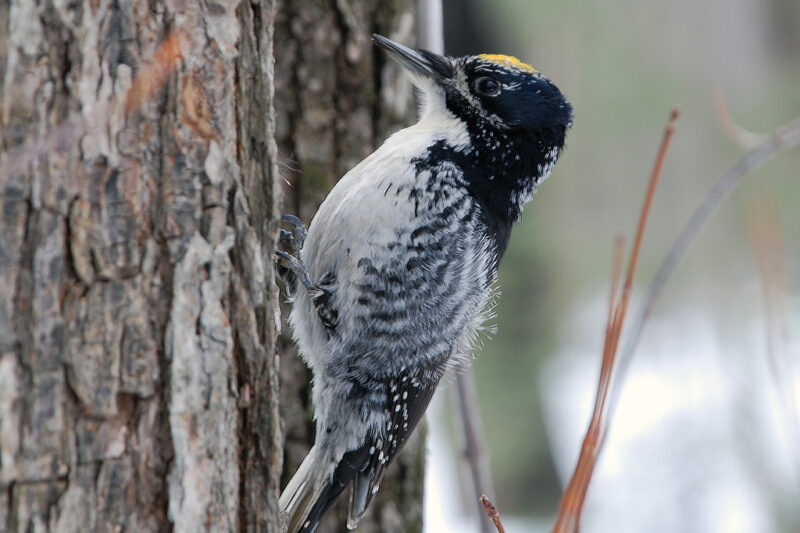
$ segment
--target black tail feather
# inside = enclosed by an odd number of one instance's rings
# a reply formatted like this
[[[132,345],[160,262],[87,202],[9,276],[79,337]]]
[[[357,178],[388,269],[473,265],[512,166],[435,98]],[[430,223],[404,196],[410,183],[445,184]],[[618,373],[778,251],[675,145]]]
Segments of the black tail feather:
[[[299,533],[313,533],[327,510],[331,507],[342,492],[353,479],[369,467],[371,457],[369,453],[370,444],[366,444],[360,448],[346,453],[337,466],[329,483],[323,490],[311,510]]]
[[[353,482],[353,491],[349,504],[347,525],[349,529],[354,529],[377,491],[389,464],[402,447],[422,417],[426,408],[432,397],[437,383],[415,377],[404,377],[389,381],[387,388],[387,409],[391,415],[386,427],[380,429],[380,435],[369,434],[360,448],[345,453],[335,469],[329,481],[320,492],[298,533],[313,533],[317,528],[325,513],[349,484]]]

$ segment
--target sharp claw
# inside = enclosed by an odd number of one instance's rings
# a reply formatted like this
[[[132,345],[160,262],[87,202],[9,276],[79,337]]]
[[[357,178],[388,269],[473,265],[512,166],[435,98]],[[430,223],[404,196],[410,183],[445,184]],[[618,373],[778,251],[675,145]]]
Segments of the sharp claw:
[[[292,225],[292,230],[280,230],[279,240],[282,245],[288,248],[288,252],[279,250],[275,252],[279,259],[278,261],[281,266],[295,273],[307,289],[311,290],[314,286],[313,280],[310,275],[306,267],[299,256],[303,246],[306,235],[306,230],[301,219],[294,215],[288,214],[283,214],[282,220]]]
[[[301,219],[294,215],[290,214],[283,214],[282,216],[282,220],[288,222],[296,227],[303,227],[304,225]]]
[[[291,247],[294,245],[294,241],[293,234],[289,231],[281,228],[280,233],[279,240],[281,244],[287,247]]]
[[[289,268],[295,258],[289,254],[283,251],[277,250],[276,249],[275,254],[282,260],[281,263],[285,267]]]
[[[304,227],[300,226],[295,229],[293,237],[294,242],[294,246],[298,253],[303,247],[306,236],[306,231]]]
[[[283,251],[277,250],[274,252],[279,258],[279,262],[281,266],[295,273],[303,284],[308,290],[314,289],[315,285],[306,267],[300,259]]]
[[[293,231],[293,239],[294,241],[292,245],[294,254],[297,254],[302,248],[307,234],[306,229],[301,219],[295,215],[287,214],[282,215],[282,220],[294,226]],[[282,243],[283,241],[283,234],[281,234]]]

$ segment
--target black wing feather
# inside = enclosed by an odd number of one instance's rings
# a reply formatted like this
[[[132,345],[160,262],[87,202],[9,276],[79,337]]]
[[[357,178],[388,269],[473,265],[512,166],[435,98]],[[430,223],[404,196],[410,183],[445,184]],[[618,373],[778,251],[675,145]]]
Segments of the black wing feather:
[[[424,414],[438,384],[438,379],[402,376],[391,380],[385,388],[387,410],[390,416],[387,425],[374,434],[370,434],[360,448],[345,453],[334,471],[330,482],[321,493],[299,533],[313,533],[317,528],[324,514],[335,501],[348,484],[353,483],[353,490],[350,500],[348,515],[348,528],[354,528],[379,488],[387,467],[406,442]]]
[[[432,397],[438,383],[429,379],[424,381],[419,378],[403,376],[390,381],[387,390],[387,409],[390,415],[389,421],[378,435],[370,435],[366,442],[370,445],[368,460],[354,478],[348,516],[348,527],[354,527],[377,492],[389,464],[401,449],[421,419]]]

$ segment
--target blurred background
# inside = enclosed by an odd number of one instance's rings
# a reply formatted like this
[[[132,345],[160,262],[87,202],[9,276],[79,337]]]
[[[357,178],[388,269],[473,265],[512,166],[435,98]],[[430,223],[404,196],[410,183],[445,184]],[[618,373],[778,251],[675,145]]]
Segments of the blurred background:
[[[720,87],[738,124],[751,132],[766,133],[800,115],[800,3],[796,0],[722,0],[661,2],[606,1],[454,0],[444,2],[445,48],[449,56],[489,52],[516,55],[553,79],[575,106],[575,122],[562,158],[517,227],[500,273],[502,294],[494,321],[499,331],[476,355],[475,368],[495,487],[494,499],[509,532],[549,530],[563,485],[569,479],[589,417],[600,365],[614,235],[622,231],[630,245],[652,163],[671,108],[679,104],[682,114],[655,199],[643,245],[630,316],[669,247],[709,188],[746,150],[725,134],[714,111],[713,87]],[[800,151],[780,155],[748,178],[704,228],[664,292],[638,346],[605,449],[589,490],[582,531],[783,532],[800,529],[800,336]],[[460,429],[452,409],[454,386],[442,388],[432,412],[426,517],[428,532],[476,530],[472,502],[463,501],[470,481],[458,452],[462,449]],[[758,243],[779,238],[780,289],[777,304],[766,311]]]

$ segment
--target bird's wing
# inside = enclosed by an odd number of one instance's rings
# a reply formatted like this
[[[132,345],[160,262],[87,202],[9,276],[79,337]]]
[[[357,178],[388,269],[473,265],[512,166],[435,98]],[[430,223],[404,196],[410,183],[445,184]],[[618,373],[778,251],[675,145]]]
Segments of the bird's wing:
[[[387,408],[391,413],[389,421],[380,431],[370,431],[360,447],[344,454],[327,482],[321,485],[309,484],[318,487],[317,491],[304,491],[313,498],[304,500],[307,511],[295,513],[299,521],[291,531],[306,533],[314,532],[324,514],[348,485],[353,484],[348,510],[348,528],[355,528],[378,489],[389,464],[403,446],[423,416],[437,385],[429,380],[407,377],[403,377],[389,382],[387,389]]]
[[[373,497],[377,492],[385,474],[386,468],[403,446],[423,416],[436,388],[437,383],[423,382],[417,378],[405,379],[401,378],[389,383],[389,402],[388,407],[391,413],[391,417],[380,437],[371,432],[364,446],[358,450],[346,454],[342,461],[352,465],[360,464],[353,476],[353,487],[348,509],[348,528],[354,529]]]

